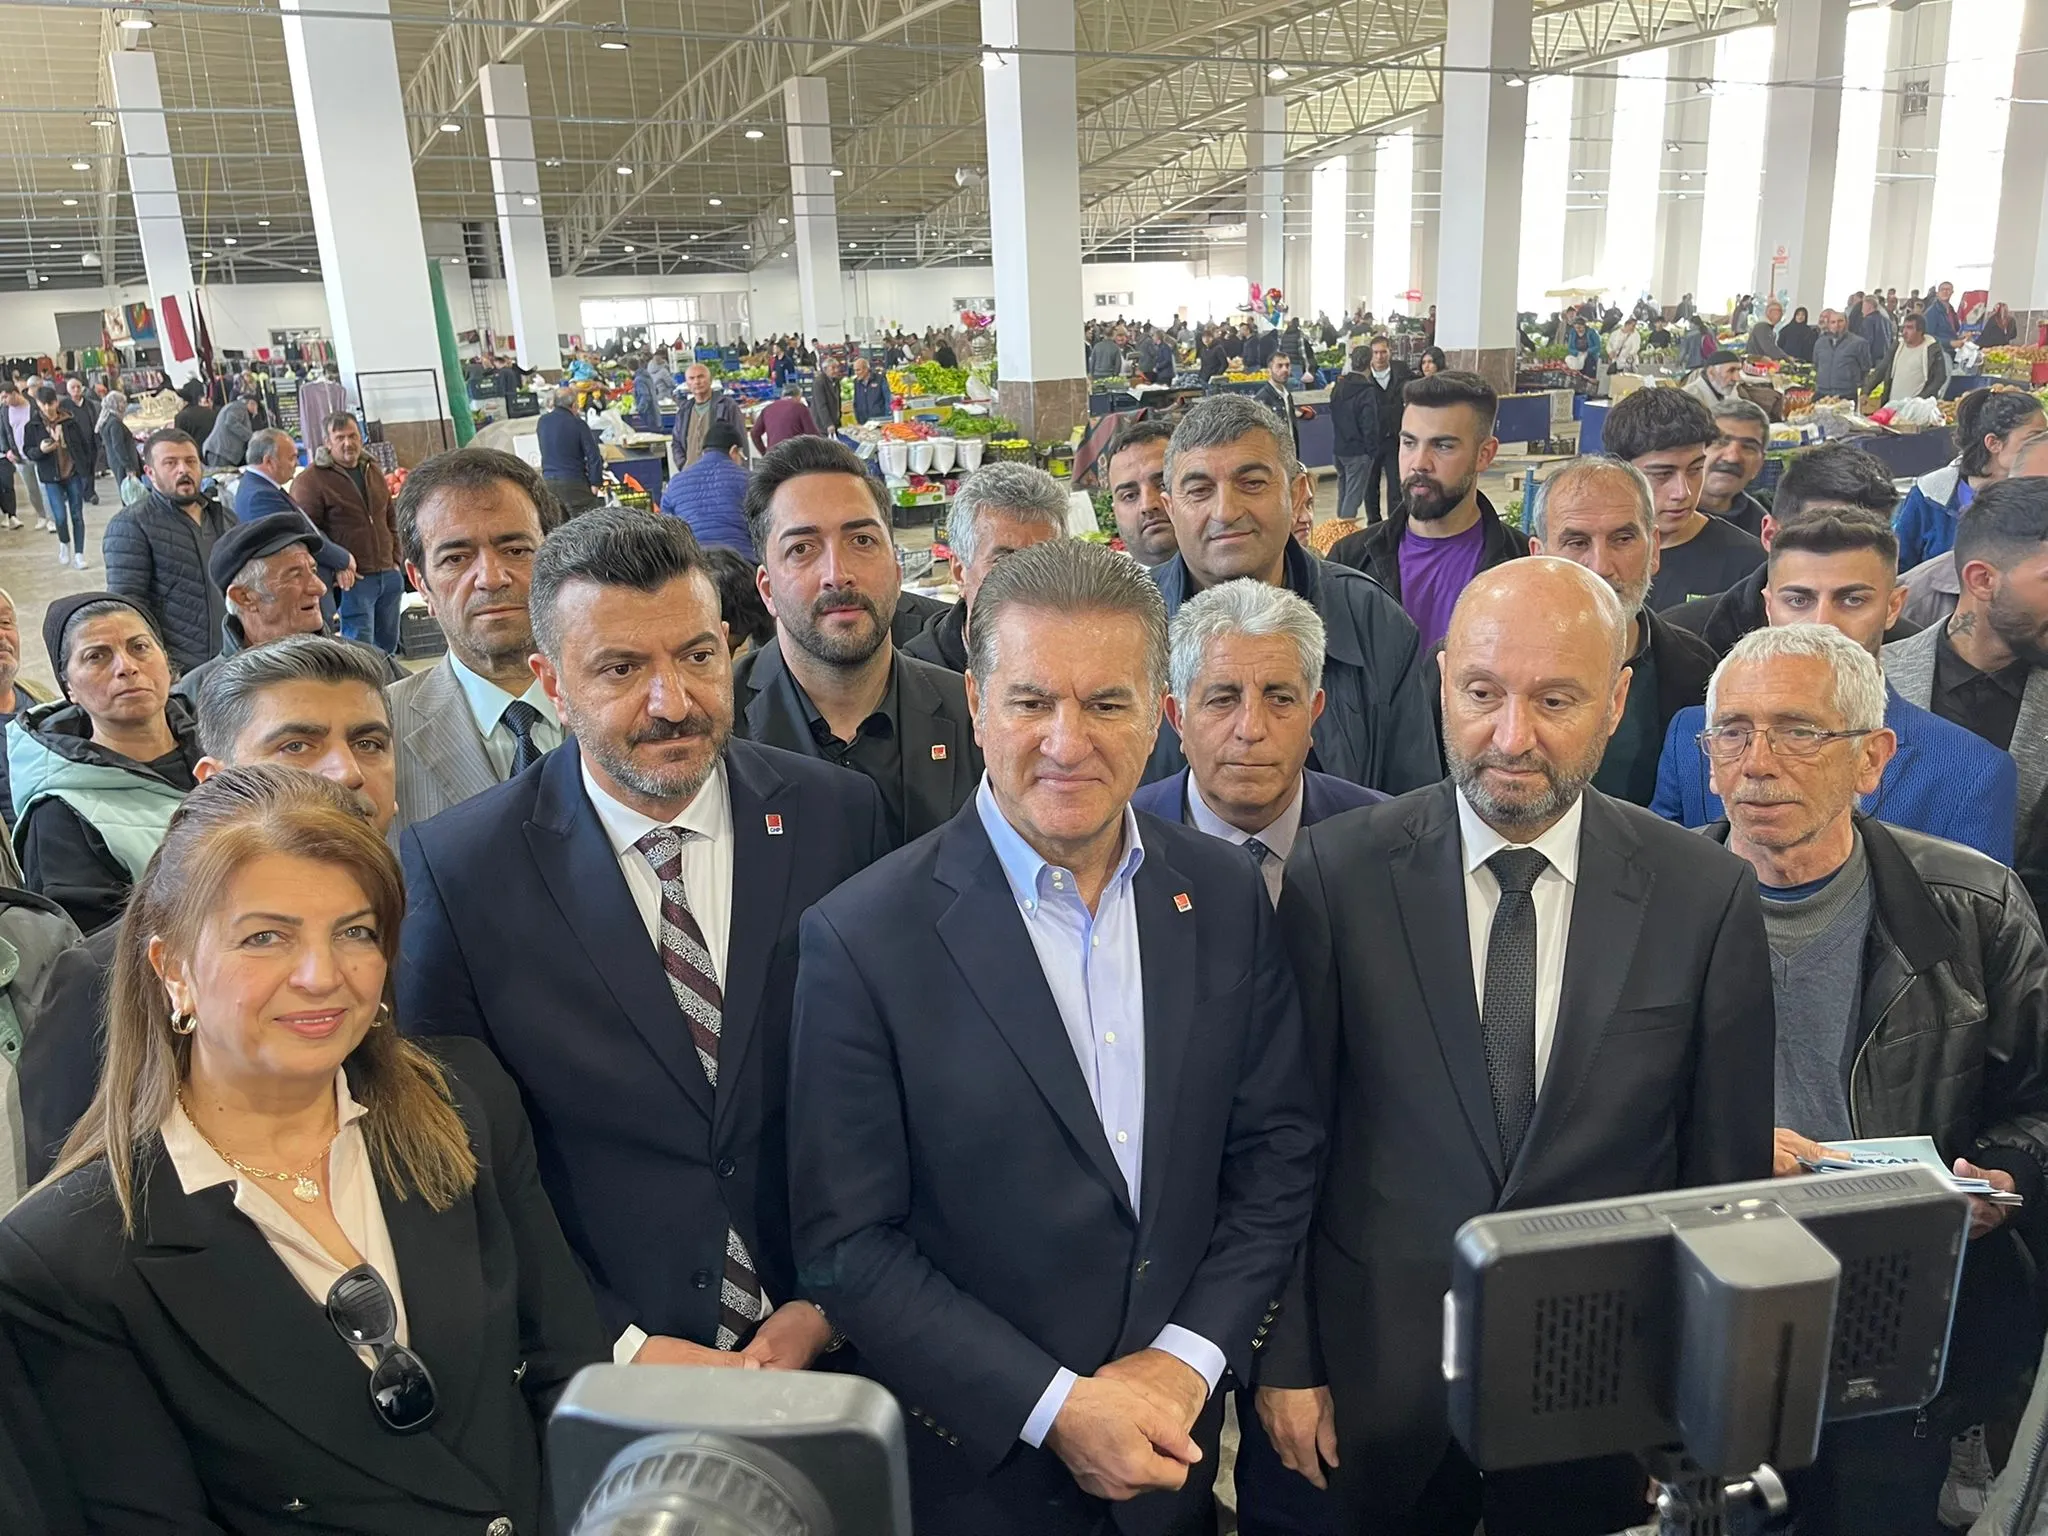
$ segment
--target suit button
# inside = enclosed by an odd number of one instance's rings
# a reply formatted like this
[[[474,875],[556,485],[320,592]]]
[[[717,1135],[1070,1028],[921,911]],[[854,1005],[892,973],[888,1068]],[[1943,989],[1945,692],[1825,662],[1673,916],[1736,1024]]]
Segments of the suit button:
[[[734,1160],[728,1157],[720,1159],[715,1168],[716,1175],[721,1178],[728,1178],[732,1176],[737,1168]]]
[[[1140,1259],[1136,1265],[1134,1271],[1134,1276],[1141,1276],[1145,1273],[1149,1266],[1149,1259]]]
[[[514,1523],[507,1517],[501,1516],[491,1520],[485,1529],[485,1536],[516,1536],[516,1529]]]
[[[699,1268],[692,1273],[691,1280],[694,1288],[702,1290],[710,1287],[712,1277],[711,1272],[708,1268]]]

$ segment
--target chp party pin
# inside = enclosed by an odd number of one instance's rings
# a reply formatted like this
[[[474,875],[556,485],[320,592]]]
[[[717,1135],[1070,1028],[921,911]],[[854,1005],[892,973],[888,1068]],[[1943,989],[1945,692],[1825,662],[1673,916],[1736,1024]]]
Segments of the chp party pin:
[[[769,813],[764,816],[767,835],[772,836],[779,836],[783,834],[783,818],[779,814]]]

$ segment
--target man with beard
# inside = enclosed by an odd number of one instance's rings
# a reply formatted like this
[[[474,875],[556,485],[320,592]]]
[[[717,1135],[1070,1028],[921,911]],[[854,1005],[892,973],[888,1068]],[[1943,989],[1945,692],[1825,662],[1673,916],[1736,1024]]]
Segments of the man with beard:
[[[901,586],[885,493],[849,447],[823,437],[800,437],[781,444],[759,461],[748,485],[745,512],[761,560],[758,590],[777,620],[778,640],[750,653],[733,668],[734,733],[864,774],[875,782],[887,808],[892,844],[907,843],[949,820],[972,795],[983,771],[961,675],[903,653],[890,638]]]
[[[1164,484],[1164,459],[1173,426],[1153,417],[1125,427],[1113,439],[1105,456],[1113,512],[1126,553],[1150,570],[1170,560],[1178,549],[1166,502]]]
[[[169,659],[179,672],[196,667],[218,652],[226,609],[224,591],[208,577],[208,563],[215,543],[234,525],[230,514],[203,488],[199,447],[191,437],[173,428],[154,433],[143,447],[143,465],[151,488],[149,496],[118,513],[108,524],[103,543],[108,590],[140,607],[156,620]]]
[[[1284,1463],[1314,1483],[1332,1485],[1349,1529],[1385,1536],[1466,1536],[1483,1517],[1489,1536],[1591,1536],[1637,1524],[1645,1510],[1641,1468],[1626,1457],[1481,1475],[1450,1438],[1439,1355],[1442,1297],[1456,1229],[1475,1215],[1768,1176],[1773,1152],[1767,1083],[1774,1053],[1770,971],[1752,871],[1699,838],[1589,787],[1627,702],[1626,615],[1610,586],[1581,565],[1539,556],[1480,574],[1458,603],[1442,655],[1442,705],[1450,781],[1304,829],[1289,863],[1278,914],[1299,981],[1328,1141],[1315,1221],[1258,1367],[1259,1415]]]
[[[1701,745],[1729,818],[1707,832],[1749,863],[1768,941],[1777,1026],[1774,1082],[1775,1174],[1796,1177],[1826,1146],[1854,1138],[1930,1135],[1946,1167],[2025,1198],[2017,1209],[1973,1197],[1943,1392],[1919,1414],[1888,1414],[1826,1426],[1815,1465],[1793,1481],[1796,1536],[1915,1536],[1956,1520],[1941,1492],[1951,1468],[1951,1434],[2001,1412],[2039,1352],[2040,1325],[2019,1233],[2037,1240],[2048,1183],[2048,949],[2019,878],[1975,851],[1860,814],[1857,802],[1878,786],[1898,740],[1886,724],[1884,680],[1866,650],[1830,626],[1803,624],[1751,633],[1734,647],[1714,675]]]
[[[408,576],[442,627],[449,648],[440,662],[392,687],[390,701],[399,743],[398,828],[421,821],[530,767],[563,739],[554,705],[529,670],[534,638],[526,601],[533,560],[547,530],[562,519],[561,509],[535,468],[509,453],[473,446],[432,457],[410,473],[397,501],[399,538]]]
[[[1270,411],[1245,396],[1225,394],[1208,397],[1188,410],[1170,438],[1164,466],[1178,553],[1153,571],[1171,617],[1194,594],[1229,580],[1246,577],[1288,589],[1315,607],[1326,628],[1325,711],[1314,724],[1308,767],[1369,788],[1396,794],[1440,779],[1416,628],[1386,591],[1357,571],[1316,558],[1294,535],[1298,519],[1313,499],[1310,478],[1293,454],[1286,428]],[[1144,776],[1148,783],[1177,774],[1186,764],[1177,731],[1163,722]]]
[[[1408,383],[1399,429],[1400,504],[1386,520],[1344,537],[1331,548],[1330,559],[1366,572],[1397,598],[1420,630],[1424,653],[1432,652],[1442,638],[1459,595],[1476,574],[1527,553],[1524,537],[1506,526],[1477,485],[1500,448],[1492,433],[1498,397],[1476,373],[1444,372]]]
[[[1616,458],[1592,456],[1573,460],[1551,474],[1535,492],[1530,553],[1559,555],[1593,571],[1613,588],[1629,618],[1627,652],[1630,683],[1626,707],[1593,780],[1594,788],[1637,805],[1649,805],[1657,788],[1660,752],[1673,717],[1702,703],[1717,657],[1703,640],[1672,625],[1645,605],[1658,560],[1652,492],[1639,470]]]
[[[866,780],[772,748],[734,740],[730,665],[718,597],[701,548],[682,523],[615,507],[582,514],[549,537],[532,566],[533,671],[574,739],[527,773],[401,835],[409,904],[395,993],[401,1028],[423,1035],[468,1034],[488,1043],[516,1079],[532,1116],[540,1176],[597,1297],[620,1361],[803,1369],[828,1347],[833,1330],[805,1295],[789,1252],[784,1103],[798,916],[887,847],[881,798]]]
[[[1889,680],[1903,697],[2011,752],[2017,765],[2019,843],[2027,847],[2048,780],[2048,622],[2048,479],[2005,479],[1986,488],[1961,515],[1954,549],[1961,589],[1956,610],[1946,623],[1884,646],[1879,656]]]

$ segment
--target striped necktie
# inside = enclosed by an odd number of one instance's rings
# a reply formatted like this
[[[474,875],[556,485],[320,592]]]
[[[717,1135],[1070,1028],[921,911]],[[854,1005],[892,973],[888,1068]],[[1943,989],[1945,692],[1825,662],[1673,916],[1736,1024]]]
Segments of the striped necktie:
[[[642,836],[634,845],[661,884],[659,947],[663,966],[708,1082],[717,1089],[722,1022],[722,990],[702,931],[689,906],[682,870],[682,845],[702,834],[671,827],[659,827]],[[737,1349],[765,1313],[764,1301],[755,1267],[741,1235],[729,1227],[721,1292],[721,1314],[715,1346],[723,1350]]]

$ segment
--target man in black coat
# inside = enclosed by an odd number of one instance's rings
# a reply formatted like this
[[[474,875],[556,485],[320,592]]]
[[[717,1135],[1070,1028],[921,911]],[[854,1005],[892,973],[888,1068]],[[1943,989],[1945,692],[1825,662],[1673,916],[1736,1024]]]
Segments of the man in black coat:
[[[103,542],[108,590],[139,605],[155,619],[170,659],[180,672],[192,669],[218,653],[226,610],[225,594],[208,572],[214,544],[235,525],[230,514],[203,488],[199,446],[189,435],[172,428],[153,433],[144,448],[144,469],[152,490],[147,497],[117,514],[108,525]]]
[[[762,598],[777,618],[778,640],[749,653],[733,668],[734,734],[867,775],[882,793],[894,847],[945,823],[970,798],[983,766],[960,675],[903,653],[890,638],[901,584],[883,492],[849,447],[809,434],[786,440],[759,461],[747,488],[746,511],[761,562],[758,578]]]
[[[510,780],[406,830],[401,841],[409,903],[396,995],[403,1030],[482,1038],[518,1081],[532,1116],[543,1181],[594,1291],[617,1358],[656,1363],[728,1363],[736,1350],[765,1367],[806,1368],[831,1338],[789,1253],[784,1107],[797,916],[886,848],[880,797],[864,778],[730,737],[733,704],[718,598],[699,546],[679,521],[601,508],[556,529],[537,556],[530,593],[540,678],[573,739]]]
[[[1363,495],[1367,520],[1377,522],[1391,511],[1402,495],[1403,473],[1400,465],[1402,428],[1406,387],[1415,377],[1406,364],[1394,361],[1390,342],[1383,335],[1371,341],[1365,378],[1369,400],[1366,420],[1373,433]],[[1384,484],[1385,500],[1380,492]]]
[[[1348,368],[1330,388],[1328,408],[1332,421],[1334,455],[1339,484],[1338,519],[1354,518],[1365,500],[1366,479],[1379,438],[1377,396],[1369,380],[1370,350],[1357,346],[1351,350]],[[1375,521],[1377,508],[1369,509],[1368,516]]]
[[[1477,1214],[1763,1177],[1771,1168],[1772,987],[1752,872],[1685,831],[1588,787],[1625,704],[1624,612],[1608,584],[1564,560],[1529,558],[1480,575],[1462,598],[1444,650],[1443,698],[1450,781],[1303,830],[1289,865],[1278,916],[1295,965],[1330,1148],[1310,1239],[1258,1367],[1260,1417],[1287,1466],[1335,1489],[1354,1530],[1376,1533],[1468,1532],[1483,1518],[1489,1536],[1594,1536],[1635,1524],[1644,1514],[1643,1474],[1630,1457],[1481,1476],[1450,1438],[1440,1357],[1442,1299],[1456,1229]]]
[[[1629,699],[1592,782],[1602,793],[1648,807],[1656,792],[1661,750],[1672,718],[1685,707],[1701,705],[1718,657],[1704,641],[1646,607],[1658,557],[1652,492],[1640,473],[1624,461],[1599,455],[1573,460],[1552,473],[1538,489],[1531,519],[1530,553],[1558,555],[1593,571],[1612,587],[1629,617],[1628,666],[1631,674]]]

